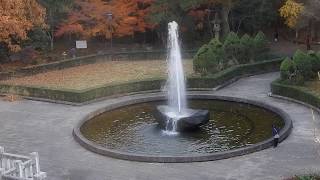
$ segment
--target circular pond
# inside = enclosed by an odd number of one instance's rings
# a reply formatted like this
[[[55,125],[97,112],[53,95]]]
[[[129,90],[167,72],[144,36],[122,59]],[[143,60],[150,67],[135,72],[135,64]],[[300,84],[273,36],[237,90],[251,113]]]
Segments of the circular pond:
[[[154,116],[157,105],[167,104],[161,100],[134,103],[120,107],[112,108],[91,118],[91,117],[82,122],[76,134],[80,134],[77,139],[88,148],[98,153],[126,159],[144,161],[171,162],[186,162],[180,158],[187,157],[192,157],[187,161],[202,161],[207,159],[203,157],[212,157],[206,160],[219,159],[249,153],[251,147],[256,149],[252,151],[265,148],[271,145],[272,135],[271,127],[274,123],[279,129],[283,129],[285,125],[283,114],[276,113],[273,108],[263,108],[254,104],[242,101],[238,99],[236,101],[224,100],[220,98],[200,98],[189,100],[188,104],[190,108],[201,109],[206,109],[210,111],[210,120],[208,124],[204,125],[193,131],[189,132],[181,132],[176,135],[169,135],[160,128]],[[213,155],[223,155],[224,157],[213,158]],[[260,147],[256,148],[257,143]]]

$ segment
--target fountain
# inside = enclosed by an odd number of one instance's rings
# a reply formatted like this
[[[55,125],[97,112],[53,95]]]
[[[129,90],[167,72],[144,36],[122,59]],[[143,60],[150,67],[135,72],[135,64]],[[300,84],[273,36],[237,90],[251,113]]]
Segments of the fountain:
[[[179,44],[179,40],[178,25],[175,21],[168,23],[168,50],[169,48],[168,57],[168,78],[167,83],[168,101],[168,105],[164,106],[158,106],[157,109],[156,118],[159,123],[161,127],[165,128],[165,133],[171,135],[177,134],[178,131],[181,131],[193,129],[208,122],[210,117],[209,111],[205,110],[199,110],[191,109],[187,108],[186,88],[180,48]]]
[[[247,99],[199,93],[186,96],[185,78],[183,72],[178,36],[178,26],[176,22],[169,23],[168,54],[168,71],[169,77],[167,83],[168,96],[164,97],[162,93],[142,94],[126,97],[126,100],[117,100],[113,103],[109,103],[104,107],[84,116],[74,129],[73,134],[75,138],[81,145],[89,150],[106,156],[135,161],[152,162],[191,162],[223,159],[246,154],[271,147],[273,139],[270,128],[273,124],[281,129],[280,134],[281,141],[288,136],[292,127],[292,123],[288,115],[277,108],[264,103]]]

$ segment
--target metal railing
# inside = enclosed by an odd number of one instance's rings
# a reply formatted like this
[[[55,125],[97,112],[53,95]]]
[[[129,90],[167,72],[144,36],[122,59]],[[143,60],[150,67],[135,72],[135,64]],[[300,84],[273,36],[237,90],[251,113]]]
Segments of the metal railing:
[[[30,156],[25,156],[8,153],[5,152],[4,148],[0,146],[0,180],[44,180],[46,177],[46,173],[40,171],[39,158],[39,156],[37,152],[30,153]]]

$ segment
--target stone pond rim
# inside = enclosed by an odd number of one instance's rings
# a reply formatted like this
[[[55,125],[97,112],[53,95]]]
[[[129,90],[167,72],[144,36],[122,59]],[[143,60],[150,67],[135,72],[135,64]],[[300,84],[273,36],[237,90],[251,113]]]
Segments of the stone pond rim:
[[[208,110],[193,109],[187,109],[187,112],[189,112],[189,115],[185,117],[181,117],[177,122],[177,128],[176,130],[181,132],[182,131],[187,131],[195,129],[202,125],[203,125],[209,122],[210,116],[210,114]],[[165,106],[157,106],[155,114],[155,118],[161,127],[164,129],[166,128],[167,122],[170,118],[167,114],[170,110],[170,108],[171,107],[163,105]]]
[[[176,163],[199,162],[219,160],[247,154],[259,151],[273,146],[273,138],[271,137],[268,139],[258,143],[249,146],[228,151],[199,155],[168,156],[164,155],[163,156],[159,155],[144,155],[133,153],[128,153],[106,148],[99,145],[89,140],[83,136],[80,130],[83,124],[90,120],[94,117],[103,113],[107,111],[110,111],[124,106],[153,101],[165,100],[165,94],[161,93],[155,93],[151,94],[146,94],[143,96],[127,96],[126,100],[113,103],[106,106],[84,116],[80,119],[78,123],[73,130],[73,135],[76,141],[82,146],[88,150],[96,153],[102,155],[114,158],[125,160],[143,162],[166,163]],[[287,138],[290,134],[293,126],[292,121],[289,115],[281,109],[278,108],[264,102],[245,99],[233,97],[223,96],[219,96],[207,94],[203,92],[197,92],[197,94],[189,95],[188,99],[222,100],[225,101],[243,103],[248,104],[260,107],[275,113],[280,116],[284,123],[283,127],[279,133],[280,136],[279,141],[281,142]]]

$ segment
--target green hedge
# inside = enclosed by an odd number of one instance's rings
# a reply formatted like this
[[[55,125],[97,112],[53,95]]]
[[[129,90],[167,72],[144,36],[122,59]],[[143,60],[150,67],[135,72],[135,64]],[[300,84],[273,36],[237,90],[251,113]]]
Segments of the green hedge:
[[[47,99],[60,101],[64,101],[74,103],[82,103],[104,97],[122,94],[132,93],[144,91],[156,90],[160,90],[165,81],[164,79],[148,79],[141,81],[129,82],[121,84],[110,85],[92,88],[79,91],[75,90],[61,89],[52,89],[41,87],[16,86],[4,85],[0,85],[0,93],[5,93],[16,94],[24,96],[34,97]],[[282,59],[273,60],[250,64],[240,65],[232,67],[213,75],[205,77],[192,77],[188,78],[188,88],[214,88],[234,78],[248,75],[257,74],[274,71],[278,71],[281,63]]]
[[[284,84],[282,80],[279,79],[271,83],[271,89],[272,93],[278,95],[282,96],[287,97],[301,101],[316,107],[319,108],[320,108],[320,96],[312,92],[307,88],[306,87],[296,86],[292,85]]]

